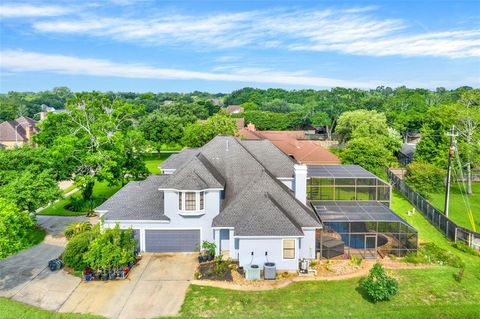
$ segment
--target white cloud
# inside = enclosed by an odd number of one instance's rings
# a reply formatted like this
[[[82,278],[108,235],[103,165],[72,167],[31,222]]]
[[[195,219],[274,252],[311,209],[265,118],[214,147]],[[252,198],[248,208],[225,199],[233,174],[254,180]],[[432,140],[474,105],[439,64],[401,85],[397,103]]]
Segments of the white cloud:
[[[57,6],[49,5],[38,6],[34,5],[26,4],[2,4],[0,7],[0,17],[5,18],[35,17],[49,17],[60,16],[72,12],[69,8]]]
[[[54,55],[16,50],[1,51],[0,68],[12,72],[46,72],[62,74],[128,78],[135,79],[155,79],[194,80],[240,82],[256,84],[260,83],[307,87],[332,87],[337,86],[363,88],[374,88],[381,82],[367,81],[350,81],[325,77],[306,76],[301,72],[281,72],[258,68],[250,69],[233,68],[229,73],[203,72],[166,68],[159,68],[143,64],[129,63],[117,63],[106,60],[90,59],[61,55]]]
[[[206,15],[173,15],[169,16],[136,18],[95,16],[81,17],[74,19],[52,19],[34,22],[33,26],[37,31],[54,33],[77,34],[100,37],[107,37],[115,40],[154,45],[180,45],[213,50],[217,49],[242,47],[285,48],[292,50],[332,52],[372,56],[436,56],[453,58],[474,57],[480,56],[480,30],[460,30],[436,32],[413,32],[410,25],[399,19],[376,18],[372,13],[377,8],[368,6],[346,9],[308,10],[276,10],[250,11],[234,13],[213,13]]]

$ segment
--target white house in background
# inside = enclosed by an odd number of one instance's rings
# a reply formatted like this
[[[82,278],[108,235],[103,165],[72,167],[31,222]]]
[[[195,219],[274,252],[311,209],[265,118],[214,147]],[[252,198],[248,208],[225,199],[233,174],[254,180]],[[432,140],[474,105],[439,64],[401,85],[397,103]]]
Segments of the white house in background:
[[[239,261],[240,266],[255,264],[262,265],[265,261],[275,262],[278,270],[295,271],[298,267],[298,260],[302,258],[315,258],[316,230],[322,227],[317,215],[306,206],[306,189],[307,167],[296,163],[267,140],[257,140],[243,141],[233,137],[218,136],[201,148],[190,148],[172,156],[161,165],[164,175],[152,175],[144,181],[130,183],[96,209],[105,220],[105,227],[111,227],[118,223],[121,228],[134,228],[141,251],[150,252],[191,252],[199,250],[203,241],[216,242],[217,252]]]

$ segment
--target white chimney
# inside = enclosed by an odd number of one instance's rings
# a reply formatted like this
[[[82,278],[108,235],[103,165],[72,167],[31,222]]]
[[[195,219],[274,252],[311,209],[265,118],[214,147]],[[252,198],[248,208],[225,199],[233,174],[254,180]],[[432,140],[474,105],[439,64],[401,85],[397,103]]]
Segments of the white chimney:
[[[294,167],[295,180],[294,181],[294,188],[295,196],[298,200],[304,204],[306,204],[306,200],[307,194],[306,196],[307,178],[307,166],[302,164],[295,164]]]

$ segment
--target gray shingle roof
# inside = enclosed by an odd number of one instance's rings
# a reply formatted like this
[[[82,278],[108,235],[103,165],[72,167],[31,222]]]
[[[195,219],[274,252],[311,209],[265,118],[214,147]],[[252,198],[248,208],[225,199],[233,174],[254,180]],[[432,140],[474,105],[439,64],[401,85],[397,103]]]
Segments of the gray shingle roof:
[[[224,177],[226,181],[225,194],[220,213],[214,220],[213,226],[234,227],[237,235],[239,231],[244,236],[256,236],[263,232],[264,236],[273,235],[295,236],[299,234],[301,227],[320,227],[321,225],[314,213],[295,198],[292,191],[279,181],[259,162],[237,138],[223,136],[218,136],[202,148],[201,152]],[[281,153],[281,155],[288,158],[285,154]],[[271,225],[275,225],[271,230]]]
[[[173,154],[167,158],[164,162],[160,164],[161,169],[178,169],[180,168],[198,154],[199,150],[198,148],[186,148],[177,154]]]
[[[202,154],[195,156],[173,174],[171,174],[162,186],[162,189],[193,190],[202,190],[215,188],[219,188],[223,189],[225,185],[225,181],[221,175],[213,166]]]
[[[265,167],[277,178],[282,177],[293,177],[294,173],[294,167],[295,161],[284,153],[279,149],[270,141],[265,139],[266,140],[244,140],[240,141],[245,148]]]
[[[219,215],[214,218],[213,226],[220,227],[234,227],[236,236],[298,236],[303,234],[301,227],[319,227],[320,224],[312,211],[311,211],[295,199],[283,185],[274,179],[265,171],[248,185]]]
[[[164,214],[164,205],[163,192],[157,190],[169,175],[152,175],[143,181],[136,181],[130,182],[111,197],[96,209],[98,211],[108,211],[105,215],[105,220],[170,220]]]
[[[275,174],[269,171],[270,167],[281,177],[286,177],[284,171],[291,170],[292,177],[294,163],[284,153],[267,145],[271,141],[262,141],[258,144],[248,143],[244,144],[237,138],[225,136],[217,136],[200,149],[187,149],[178,154],[168,163],[167,167],[178,169],[171,175],[152,176],[142,182],[130,183],[101,205],[97,210],[110,210],[106,215],[107,220],[146,219],[168,219],[163,214],[163,198],[157,188],[167,188],[193,190],[209,188],[225,188],[219,215],[214,218],[213,226],[234,227],[235,234],[241,236],[302,236],[302,227],[322,227],[316,214],[296,199],[292,191],[276,178]],[[268,154],[274,154],[271,159],[261,153],[262,148]]]

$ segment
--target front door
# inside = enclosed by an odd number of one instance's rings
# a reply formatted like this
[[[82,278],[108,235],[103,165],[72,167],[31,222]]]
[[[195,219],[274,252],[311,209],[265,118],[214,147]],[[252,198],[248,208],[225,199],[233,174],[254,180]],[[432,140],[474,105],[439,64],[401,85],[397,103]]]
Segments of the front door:
[[[365,237],[365,245],[364,258],[367,259],[376,259],[377,255],[377,235],[375,234],[366,234]]]

